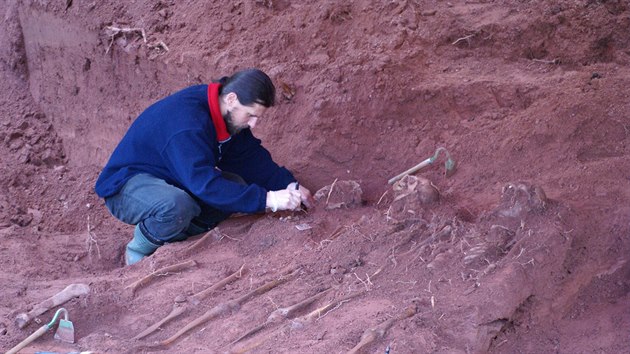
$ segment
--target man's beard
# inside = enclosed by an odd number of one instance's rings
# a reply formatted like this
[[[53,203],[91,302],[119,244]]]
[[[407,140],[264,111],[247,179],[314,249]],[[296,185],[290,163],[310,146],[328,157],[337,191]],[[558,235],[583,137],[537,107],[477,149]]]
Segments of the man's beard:
[[[232,120],[231,111],[228,111],[223,117],[226,124],[226,127],[230,135],[235,135],[242,131],[245,128],[235,126]]]

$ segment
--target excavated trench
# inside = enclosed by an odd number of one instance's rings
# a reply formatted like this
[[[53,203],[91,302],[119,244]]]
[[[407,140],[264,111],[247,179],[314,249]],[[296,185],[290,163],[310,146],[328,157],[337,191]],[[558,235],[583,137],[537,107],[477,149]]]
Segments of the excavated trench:
[[[66,303],[77,328],[78,345],[62,348],[50,338],[35,343],[40,349],[189,352],[232,350],[322,352],[356,350],[415,352],[564,352],[587,351],[624,352],[630,341],[619,329],[630,324],[629,242],[628,129],[628,37],[616,27],[628,22],[627,8],[618,1],[579,8],[566,2],[541,12],[523,4],[454,4],[403,2],[397,6],[371,2],[350,5],[277,2],[241,2],[222,7],[217,4],[129,3],[58,4],[41,0],[0,4],[5,15],[0,38],[4,96],[2,107],[3,196],[0,200],[4,294],[1,346],[9,349],[36,327],[14,328],[13,318],[72,283],[90,283],[90,294]],[[132,120],[150,103],[186,85],[205,83],[246,66],[261,66],[281,88],[276,106],[256,133],[276,158],[314,192],[325,186],[318,209],[305,214],[254,216],[230,220],[201,244],[198,239],[165,247],[137,267],[123,267],[120,255],[131,229],[113,219],[92,191],[95,176]],[[458,163],[456,174],[445,178],[441,162],[417,173],[438,191],[440,199],[426,198],[411,179],[389,187],[386,180],[432,155],[438,146],[446,147]],[[161,325],[156,333],[132,340],[170,311],[237,270],[245,263],[246,276],[214,290],[186,316]],[[156,278],[130,294],[129,285],[156,271],[187,260],[195,263],[165,281]],[[168,340],[195,318],[223,305],[237,305],[185,334],[187,340]],[[285,320],[266,325],[235,347],[232,343],[281,308],[292,308]],[[289,280],[280,276],[286,267],[299,269]],[[564,41],[577,33],[587,33],[569,47]],[[301,307],[290,307],[315,296]]]

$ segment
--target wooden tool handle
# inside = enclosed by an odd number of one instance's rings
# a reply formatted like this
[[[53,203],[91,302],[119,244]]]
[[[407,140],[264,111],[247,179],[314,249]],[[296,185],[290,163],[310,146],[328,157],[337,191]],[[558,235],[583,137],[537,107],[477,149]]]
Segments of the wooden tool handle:
[[[434,159],[430,158],[426,159],[415,166],[400,174],[392,178],[388,181],[388,184],[392,184],[401,179],[406,175],[411,174],[432,163]]]
[[[37,331],[32,334],[13,348],[6,352],[6,354],[13,354],[17,353],[22,349],[32,342],[36,339],[43,335],[49,328],[48,325],[43,325],[45,326],[40,327]]]

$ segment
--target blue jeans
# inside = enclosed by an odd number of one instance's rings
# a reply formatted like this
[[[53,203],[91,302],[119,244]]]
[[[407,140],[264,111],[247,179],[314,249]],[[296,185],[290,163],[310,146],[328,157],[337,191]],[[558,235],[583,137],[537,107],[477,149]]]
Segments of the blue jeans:
[[[137,225],[144,236],[151,242],[157,245],[161,245],[167,242],[181,241],[191,236],[205,232],[213,228],[220,222],[228,218],[231,214],[211,207],[196,199],[185,191],[149,174],[138,174],[130,179],[123,187],[119,193],[105,199],[105,203],[110,212],[118,219],[128,224]],[[223,172],[223,177],[244,184],[244,180],[237,175]]]

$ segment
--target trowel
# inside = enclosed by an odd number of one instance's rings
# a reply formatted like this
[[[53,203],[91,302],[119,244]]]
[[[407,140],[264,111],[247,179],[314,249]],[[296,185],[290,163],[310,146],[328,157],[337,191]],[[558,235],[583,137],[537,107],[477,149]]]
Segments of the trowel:
[[[61,341],[69,343],[74,343],[75,340],[73,323],[68,319],[68,313],[66,309],[62,308],[57,311],[63,310],[64,314],[64,318],[60,319],[58,327],[56,332],[54,338]]]

